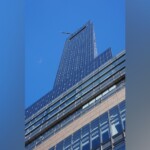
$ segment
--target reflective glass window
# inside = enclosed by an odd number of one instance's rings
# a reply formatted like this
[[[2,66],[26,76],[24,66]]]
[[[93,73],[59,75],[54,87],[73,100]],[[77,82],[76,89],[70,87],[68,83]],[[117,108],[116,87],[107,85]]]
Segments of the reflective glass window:
[[[79,130],[73,134],[73,142],[75,142],[79,140],[80,140],[81,136],[81,130]]]
[[[90,150],[90,135],[85,135],[87,136],[82,137],[82,142],[81,147],[82,145],[82,150]]]
[[[126,148],[125,147],[125,143],[123,143],[116,145],[114,148],[114,150],[125,150]]]
[[[59,106],[60,102],[61,101],[58,101],[55,103],[50,107],[51,109],[52,110],[57,107]]]
[[[56,150],[63,150],[63,141],[62,141],[56,145]]]
[[[118,71],[123,68],[125,67],[125,63],[124,62],[120,64],[113,70]]]
[[[64,149],[67,150],[71,149],[71,138],[73,137],[70,136],[68,137],[64,140]]]
[[[110,130],[109,126],[108,113],[104,113],[101,117],[100,115],[100,126],[101,138],[101,142],[104,143],[110,140]]]
[[[56,115],[57,111],[58,113],[59,108],[54,109],[52,112],[51,112],[48,114],[47,119],[51,118],[52,116]]]
[[[93,82],[93,87],[95,87],[99,85],[100,84],[100,80],[98,78],[97,80]]]
[[[81,149],[80,146],[80,141],[78,141],[72,144],[72,149],[75,150],[80,150]]]
[[[91,139],[92,149],[96,149],[100,147],[100,138],[99,125],[99,118],[96,119],[91,122]]]
[[[93,82],[93,78],[88,79],[84,84],[83,82],[82,89],[85,88],[85,87]]]
[[[73,96],[76,92],[76,90],[74,90],[70,92],[67,96],[67,98],[69,98]]]
[[[95,130],[95,129],[99,128],[99,119],[98,118],[94,120],[91,122],[91,131]]]
[[[92,89],[93,89],[93,84],[92,84],[87,87],[82,91],[82,95],[86,93]]]
[[[81,130],[79,130],[73,134],[73,140],[72,149],[75,150],[80,150],[80,143],[81,139],[80,141],[81,135]]]
[[[87,125],[82,128],[82,137],[90,133],[90,127],[88,123]]]
[[[125,130],[125,126],[126,116],[126,111],[125,106],[126,108],[125,103],[125,101],[124,101],[120,103],[119,106],[120,113],[121,117],[122,124],[123,126],[124,131]]]
[[[123,56],[119,58],[116,62],[116,64],[118,64],[123,61],[125,60],[125,55],[123,55]]]
[[[120,117],[119,111],[118,110],[118,106],[117,106],[113,108],[108,112],[110,113],[110,117],[111,131],[112,136],[114,136],[122,132],[123,131],[122,128]]]
[[[82,140],[81,140],[82,142],[81,147],[82,145],[82,150],[90,150],[90,133],[89,135],[90,131],[90,127],[88,123],[87,125],[82,128]]]
[[[66,102],[66,106],[67,105],[71,103],[75,100],[75,96],[72,97]]]

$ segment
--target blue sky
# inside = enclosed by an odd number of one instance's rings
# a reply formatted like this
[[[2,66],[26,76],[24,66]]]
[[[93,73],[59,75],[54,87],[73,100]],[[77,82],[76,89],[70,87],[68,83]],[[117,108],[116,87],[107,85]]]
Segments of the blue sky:
[[[93,21],[96,35],[96,41],[99,54],[109,47],[113,48],[112,49],[113,55],[115,55],[122,50],[125,49],[125,0],[26,0],[25,25],[26,54],[25,55],[26,59],[25,68],[26,69],[25,76],[25,107],[27,107],[36,101],[46,93],[52,89],[56,74],[62,52],[65,40],[67,37],[67,35],[61,34],[62,31],[73,32],[75,31],[89,20]]]

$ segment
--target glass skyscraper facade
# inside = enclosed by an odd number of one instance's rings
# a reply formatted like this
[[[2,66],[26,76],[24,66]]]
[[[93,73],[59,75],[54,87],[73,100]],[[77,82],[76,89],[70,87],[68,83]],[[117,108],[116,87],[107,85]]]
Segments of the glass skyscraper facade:
[[[89,22],[72,35],[67,39],[64,48],[64,50],[60,64],[57,74],[54,86],[54,88],[59,89],[58,91],[63,92],[67,89],[69,88],[79,81],[84,77],[94,70],[99,66],[108,60],[112,57],[111,50],[109,49],[105,51],[105,52],[98,57],[97,56],[97,51],[95,37],[93,26],[91,22],[89,20]]]
[[[66,40],[61,60],[54,85],[54,88],[49,92],[43,96],[43,97],[28,108],[26,109],[25,114],[26,118],[30,117],[43,107],[50,103],[57,97],[64,92],[74,85],[83,78],[101,65],[108,61],[108,60],[112,58],[112,55],[110,47],[98,56],[97,55],[95,36],[93,26],[93,24],[89,21],[82,27],[74,33]]]
[[[95,35],[92,22],[89,21],[77,31],[69,36],[66,40],[62,56],[56,77],[53,89],[30,107],[25,110],[25,145],[27,150],[84,150],[125,150],[125,51],[123,51],[116,56],[112,57],[111,49],[109,48],[98,56],[97,53]]]

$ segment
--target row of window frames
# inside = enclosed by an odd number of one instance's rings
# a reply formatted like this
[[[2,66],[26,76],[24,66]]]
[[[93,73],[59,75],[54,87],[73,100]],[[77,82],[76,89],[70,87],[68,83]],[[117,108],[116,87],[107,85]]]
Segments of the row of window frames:
[[[85,137],[87,138],[86,136],[88,136],[90,133],[91,132],[93,135],[90,136],[93,136],[96,135],[96,137],[93,138],[96,138],[98,135],[97,134],[99,132],[99,135],[100,133],[99,130],[96,130],[99,129],[100,127],[96,127],[94,129],[91,129],[92,130],[86,133],[84,133],[84,135],[82,135],[82,138],[85,138]],[[101,125],[101,139],[102,139],[102,134],[105,133],[109,127],[109,124],[108,121],[106,121]],[[77,141],[79,141],[80,138],[79,139],[76,139],[74,141],[75,144]],[[121,132],[119,132],[119,134],[124,131],[123,130]],[[107,140],[108,141],[110,139],[110,137]],[[76,134],[78,131],[76,133],[73,133]],[[113,134],[112,136],[114,136]],[[68,139],[68,138],[65,138]],[[86,142],[87,140],[85,141]],[[105,141],[105,142],[107,142]],[[118,120],[117,120],[118,121]],[[97,133],[96,133],[97,132]],[[99,136],[100,136],[100,135]],[[84,139],[85,140],[85,139]],[[68,142],[67,143],[68,143]]]
[[[66,74],[64,74],[64,78],[63,80],[61,79],[63,78],[61,75],[60,81],[62,82],[62,86],[63,85],[67,84],[67,83],[65,83],[64,84],[64,79],[66,80],[67,78],[68,80],[67,81],[68,83],[69,84],[70,83],[75,81],[79,81],[77,80],[80,79],[80,78],[85,76],[88,75],[86,74],[90,72],[95,68],[92,67],[90,68],[86,68],[86,72],[84,71],[78,72],[80,73],[72,74],[69,69],[68,73],[69,71],[69,73],[66,77]],[[71,79],[70,77],[71,75]]]
[[[122,102],[119,106],[120,110],[120,112],[123,110],[125,110],[124,107],[125,109],[125,105],[124,102],[122,106]],[[67,121],[64,122],[67,123]],[[124,112],[125,114],[125,111]],[[121,114],[121,115],[122,115],[123,114]],[[122,118],[122,120],[123,120],[123,119]],[[125,120],[125,119],[124,118],[124,120]]]
[[[76,143],[78,141],[77,139]],[[94,132],[93,134],[95,134]],[[95,128],[95,130],[96,130],[96,129]]]
[[[41,115],[42,117],[42,114]]]
[[[122,57],[120,58],[123,58],[119,60],[121,60],[124,58]],[[106,66],[106,68],[107,68],[107,67]]]
[[[82,109],[84,109],[93,103],[95,103],[95,101],[106,95],[109,91],[110,92],[116,88],[116,85],[114,85],[111,87],[107,90],[106,90],[95,98],[88,103],[83,106]]]
[[[80,142],[79,140],[75,142],[71,145],[66,146],[65,149],[66,149],[70,148],[68,149],[70,150],[71,147],[76,150],[76,149],[80,149],[80,147],[82,150],[85,149],[83,150],[88,150],[89,149],[90,150],[90,146],[92,149],[99,148],[101,144],[99,135],[95,135],[95,137],[92,137],[91,135],[91,144],[90,141],[90,137],[88,136],[83,137],[82,141],[81,139],[81,144]],[[60,150],[61,149],[57,147],[56,149]],[[64,144],[60,145],[63,146],[63,145]],[[116,148],[118,147],[116,146],[115,146]],[[54,149],[54,148],[55,147],[51,148]],[[81,145],[82,145],[82,149],[81,146]]]
[[[76,55],[76,53],[69,53],[67,57],[67,55],[64,57],[62,63],[61,61],[60,71],[59,72],[61,73],[62,68],[65,64],[66,63],[71,60],[72,65],[74,61],[75,62],[78,58],[80,61],[80,62],[84,62],[87,61],[87,62],[92,59],[92,55],[91,57],[90,52],[88,55],[84,54],[84,57],[86,58],[84,58],[81,56],[76,59],[77,58],[73,59],[75,58],[70,59],[72,58],[70,57]],[[81,49],[80,49],[80,53],[85,53],[81,51],[83,50]],[[67,58],[69,55],[69,59]],[[90,44],[89,47],[90,49]],[[88,46],[87,45],[87,47],[88,47]],[[76,50],[76,52],[77,52],[77,51]],[[94,59],[93,58],[93,60],[94,60]],[[81,64],[82,66],[82,63]],[[71,67],[71,64],[70,65]],[[74,67],[74,66],[73,65],[73,67]],[[63,71],[64,71],[64,70],[63,69]]]
[[[102,142],[103,134],[106,134],[104,133],[108,131],[107,130],[101,127],[101,129],[98,127],[96,127],[96,128],[91,131],[90,131],[87,133],[83,135],[81,136],[83,137],[81,137],[77,139],[78,138],[73,139],[73,143],[75,143],[81,140],[82,139],[86,140],[84,139],[87,138],[91,133],[91,137],[94,138],[98,137],[98,135],[101,139],[102,144],[103,143],[108,142],[109,141],[111,136],[108,137],[107,140],[105,140],[103,139],[103,142]],[[117,132],[120,134],[124,131],[122,130],[121,132]],[[109,125],[108,125],[105,127],[109,128]],[[65,140],[67,139],[68,141],[68,136]]]
[[[120,61],[120,63],[122,59],[123,61],[124,57],[123,55],[122,57],[115,61],[121,60]],[[107,70],[109,68],[107,67],[106,67]],[[102,70],[105,70],[105,67],[104,69]]]
[[[92,86],[88,88],[87,88],[82,91],[81,90],[82,94],[79,95],[79,94],[76,95],[77,99],[79,97],[88,91],[92,88],[94,88]],[[104,94],[105,94],[109,91],[108,90],[103,93]],[[108,78],[110,76],[105,77]],[[94,83],[93,82],[93,84],[94,84]],[[95,85],[96,85],[96,84],[95,83]]]
[[[56,103],[55,102],[54,107],[55,105],[54,110],[56,106],[57,107],[58,104]],[[70,96],[76,93],[74,92],[75,93],[71,93]],[[39,118],[43,116],[41,113],[41,116]],[[37,118],[36,120],[38,120]]]
[[[93,68],[93,67],[92,66],[92,68]]]
[[[64,76],[66,78],[67,78],[66,74],[67,71],[68,73],[67,74],[70,78],[70,75],[72,78],[71,74],[75,76],[73,77],[76,79],[77,79],[79,75],[82,76],[85,74],[86,76],[85,72],[82,72],[81,70],[80,74],[76,74],[72,74],[73,73],[69,71],[74,70],[72,71],[76,70],[80,70],[79,69],[78,67],[72,67],[74,68],[69,68],[63,73],[59,74],[59,77],[56,79],[59,81],[64,81],[62,80]],[[87,71],[92,69],[88,68],[87,68],[86,72],[89,72]],[[80,67],[82,68],[81,64],[82,62],[81,60],[80,62]],[[84,60],[83,62],[85,63]],[[57,84],[59,84],[58,82]],[[67,63],[68,63],[68,62],[67,61]],[[83,66],[84,66],[84,65],[83,64]],[[93,67],[92,66],[92,68],[93,68]]]
[[[81,109],[85,109],[89,108],[89,107],[94,105],[100,102],[105,98],[109,95],[107,94],[111,95],[109,94],[114,93],[115,90],[116,92],[116,85],[113,86],[109,89],[105,91],[101,94],[97,96],[97,97],[93,99],[89,102],[81,107],[83,108]]]
[[[85,76],[87,71],[88,73],[88,70],[93,70],[91,69],[95,67],[92,66],[90,66],[86,68],[86,73],[85,70],[81,70],[78,74],[74,74],[71,72],[69,71],[72,71],[68,68],[69,69],[68,71],[69,75],[68,73],[69,77],[70,75],[74,76],[74,79],[78,78],[76,77],[83,75],[81,74],[85,74]],[[98,61],[96,65],[95,63],[96,67],[98,63],[99,65],[100,63],[100,61]],[[72,68],[72,70],[76,69],[76,70],[80,68]],[[102,58],[101,62],[102,60],[102,64],[104,60]],[[66,74],[63,75],[66,77]],[[61,77],[58,78],[63,79]],[[60,76],[62,76],[61,74]],[[73,77],[72,78],[73,80]]]
[[[68,116],[70,117],[66,119],[61,122],[62,123],[58,125],[60,126],[56,125],[58,126],[54,126],[56,127],[52,129],[47,131],[48,132],[43,133],[45,134],[41,136],[29,145],[28,146],[29,148],[33,147],[38,144],[41,142],[39,141],[42,141],[46,139],[52,135],[56,133],[55,132],[60,130],[60,129],[65,127],[68,123],[70,123],[71,120],[69,119],[72,119],[72,121],[75,116]],[[79,111],[77,115],[77,111],[76,114],[78,117],[79,113]],[[39,142],[36,142],[37,141]]]
[[[120,142],[119,144],[115,145],[110,145],[108,149],[107,147],[107,150],[125,150],[125,145],[124,141]],[[92,149],[94,150],[98,149],[99,150],[100,145],[99,142],[93,140],[92,145]],[[80,150],[80,146],[79,143],[76,143],[76,145],[75,143],[73,147],[72,145],[73,149],[74,150]],[[52,147],[54,148],[50,148],[49,150],[53,150],[56,148]],[[84,147],[84,144],[83,147],[85,150],[87,150],[87,147]],[[61,150],[59,148],[56,150]],[[103,150],[105,149],[106,150],[105,147]]]
[[[117,85],[117,89],[116,90],[116,85],[112,86],[112,87],[105,91],[101,94],[97,96],[97,97],[93,99],[89,102],[83,106],[82,105],[82,110],[86,109],[84,110],[88,109],[87,110],[91,108],[93,108],[93,106],[97,105],[99,103],[109,95],[111,95],[111,94],[115,92],[113,91],[115,91],[123,87],[124,87],[124,82],[123,81]]]
[[[123,58],[122,56],[121,58]],[[119,57],[119,59],[120,59],[120,58]]]
[[[68,83],[69,84],[65,83],[62,85],[64,85],[63,89],[64,87],[65,89],[65,84],[66,86],[71,85],[76,81],[79,80],[75,78],[74,77],[72,81],[71,79],[67,81]],[[83,88],[87,87],[85,86],[86,85],[82,86],[82,88]],[[79,89],[78,87],[78,92],[79,90],[81,87]],[[62,87],[58,88],[61,89]],[[80,73],[80,75],[81,75],[81,74]],[[94,81],[94,80],[93,79],[93,81]],[[87,83],[86,82],[86,84],[87,84]]]
[[[53,110],[53,116],[57,111],[57,110],[56,108],[54,112]],[[70,103],[71,103],[73,102],[73,98],[71,101],[70,99]],[[30,127],[33,128],[32,131],[35,127],[36,126],[31,127],[33,126]],[[102,94],[106,93],[105,94],[109,92],[107,91]],[[49,117],[51,116],[47,116],[47,120]],[[30,132],[28,129],[28,134]],[[40,121],[37,123],[38,124]],[[90,89],[89,88],[89,90],[90,90]],[[42,121],[42,120],[41,119],[41,121]],[[26,134],[27,134],[27,133],[26,132]]]
[[[66,121],[64,122],[66,123],[70,120]]]
[[[77,91],[77,92],[82,90],[80,89],[82,89],[89,85],[90,84],[99,77],[99,74],[95,75],[97,76],[94,76],[95,79],[92,78],[82,85],[76,89],[77,90],[72,92],[69,94],[72,95],[76,93],[76,92]],[[123,66],[123,65],[122,64],[122,66]],[[104,76],[104,78],[105,78],[105,77]]]
[[[105,91],[94,99],[87,104],[83,106],[83,109],[87,107],[87,105],[94,103],[96,99],[97,101],[99,99],[103,96],[104,96],[109,92],[110,92],[116,88],[116,85],[113,86],[109,88],[109,89]],[[47,120],[59,110],[57,109],[56,108],[54,112],[53,110],[53,113],[47,116],[44,120],[38,121],[33,125],[35,126],[32,126],[33,129],[38,125],[43,122]],[[28,131],[26,134],[29,132],[30,132],[31,129],[29,130]],[[72,102],[73,98],[72,100],[69,102]]]
[[[66,120],[66,122],[67,122],[67,121]]]

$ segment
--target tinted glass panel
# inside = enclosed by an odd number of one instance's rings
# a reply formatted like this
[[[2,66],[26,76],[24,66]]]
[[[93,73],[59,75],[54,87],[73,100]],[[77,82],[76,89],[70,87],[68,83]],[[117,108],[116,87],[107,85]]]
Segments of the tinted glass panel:
[[[82,138],[82,142],[81,147],[82,145],[82,150],[90,150],[90,137],[91,136],[87,135]]]
[[[92,149],[96,149],[100,147],[100,135],[99,128],[95,128],[92,132],[91,130],[91,137]]]
[[[72,149],[75,150],[80,150],[80,141],[76,141],[78,142],[74,142],[72,145]]]
[[[79,130],[73,134],[73,142],[78,141],[76,140],[80,140],[81,134],[81,130]]]
[[[109,126],[108,113],[103,114],[100,118],[100,127],[101,135],[102,139],[101,142],[104,143],[110,140],[110,131]]]
[[[63,141],[59,143],[56,145],[56,150],[63,150]]]
[[[91,122],[91,129],[92,131],[97,128],[99,127],[99,118],[96,119]]]
[[[122,143],[114,147],[114,150],[125,150],[125,143]]]
[[[119,104],[119,108],[121,116],[122,126],[123,124],[123,128],[125,131],[125,126],[126,114],[125,105],[125,101],[123,101],[123,102]]]
[[[67,148],[70,144],[71,146],[71,136],[70,136],[64,140],[64,148]]]
[[[118,107],[117,106],[113,108],[109,111],[110,115],[111,130],[112,137],[113,136],[114,136],[122,132],[123,130],[122,131],[122,126],[120,118],[120,113],[119,115]]]
[[[90,128],[89,124],[85,126],[82,128],[82,137],[88,134],[89,134],[90,130]]]

